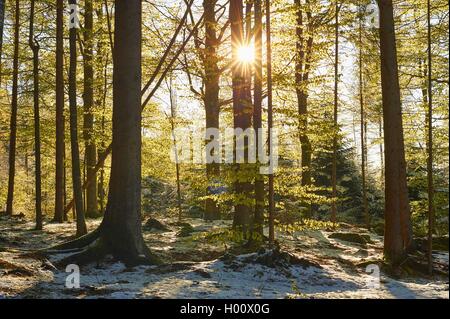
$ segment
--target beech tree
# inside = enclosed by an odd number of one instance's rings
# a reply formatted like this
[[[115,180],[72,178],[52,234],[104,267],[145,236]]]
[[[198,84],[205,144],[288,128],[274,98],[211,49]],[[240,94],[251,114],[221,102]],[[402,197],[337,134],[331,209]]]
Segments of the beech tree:
[[[18,97],[18,84],[19,62],[19,47],[20,25],[20,5],[19,0],[15,0],[15,12],[14,35],[14,46],[13,69],[13,79],[12,88],[11,107],[10,128],[9,151],[9,164],[8,187],[6,214],[11,216],[13,213],[13,207],[15,184],[16,162],[16,150],[17,128]]]
[[[112,162],[107,206],[102,223],[95,231],[74,241],[60,245],[56,248],[60,249],[79,248],[85,247],[84,251],[63,261],[69,263],[73,261],[84,263],[99,259],[109,254],[129,265],[144,263],[152,263],[157,261],[145,244],[142,236],[141,223],[141,35],[142,4],[140,0],[118,0],[115,5],[113,97],[113,125]]]
[[[384,249],[386,259],[394,265],[398,265],[405,257],[407,252],[412,246],[412,234],[408,193],[406,178],[406,169],[404,145],[401,102],[398,72],[396,43],[392,0],[377,0],[380,12],[380,41],[382,94],[384,129],[385,159],[385,216]]]
[[[65,183],[65,165],[64,161],[65,145],[65,140],[64,123],[65,119],[64,114],[64,54],[64,0],[57,0],[56,7],[56,50],[55,55],[56,59],[55,70],[55,104],[56,110],[55,114],[56,132],[55,140],[56,140],[55,146],[56,150],[55,155],[55,211],[53,221],[61,223],[64,219],[64,205]]]
[[[71,21],[69,31],[70,55],[69,78],[69,97],[70,119],[70,137],[71,147],[72,169],[72,181],[75,203],[75,207],[77,226],[77,236],[81,236],[87,233],[87,229],[85,221],[81,180],[80,157],[78,138],[78,126],[77,103],[77,87],[76,83],[77,61],[77,37],[79,25],[78,16],[78,5],[77,0],[69,0],[69,5],[71,5]]]

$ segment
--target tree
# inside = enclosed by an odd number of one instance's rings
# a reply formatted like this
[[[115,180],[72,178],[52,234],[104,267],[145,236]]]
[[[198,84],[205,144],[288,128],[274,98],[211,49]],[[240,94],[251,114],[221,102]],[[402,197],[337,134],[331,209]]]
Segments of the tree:
[[[77,0],[69,0],[69,5],[71,5],[71,21],[69,31],[70,55],[69,78],[69,97],[70,119],[70,135],[71,145],[72,167],[72,180],[75,203],[76,218],[77,226],[77,236],[81,236],[87,233],[83,208],[83,196],[81,182],[80,159],[78,139],[77,100],[76,76],[77,66],[77,30],[79,27],[77,19],[78,19],[78,7]]]
[[[65,165],[64,161],[65,145],[64,120],[65,122],[64,111],[64,28],[64,0],[57,0],[56,7],[57,14],[56,29],[56,50],[55,83],[56,95],[55,99],[56,109],[56,116],[55,120],[56,124],[56,136],[55,173],[55,211],[53,221],[61,223],[64,221],[64,205],[65,183]]]
[[[85,7],[84,40],[84,48],[83,52],[84,64],[84,92],[83,96],[84,104],[84,122],[83,132],[85,147],[85,164],[87,175],[92,177],[91,182],[87,185],[86,192],[86,216],[90,217],[94,217],[98,215],[97,198],[97,178],[95,170],[97,159],[96,157],[97,153],[94,132],[94,78],[93,55],[93,4],[92,0],[85,0]]]
[[[245,130],[251,127],[251,119],[253,112],[253,107],[251,101],[251,95],[249,83],[248,66],[245,62],[240,61],[239,54],[239,49],[246,44],[243,23],[243,0],[230,0],[230,13],[229,15],[231,27],[232,65],[233,110],[234,122],[234,128]],[[237,228],[245,234],[250,231],[251,219],[251,209],[249,203],[252,186],[248,179],[249,174],[247,174],[248,167],[247,162],[248,152],[248,138],[241,134],[240,136],[236,136],[236,140],[243,139],[243,150],[237,150],[237,142],[235,145],[235,160],[238,151],[243,151],[244,155],[243,163],[239,164],[235,164],[235,176],[236,180],[235,185],[235,212],[233,222],[233,227]]]
[[[296,12],[296,50],[297,48],[295,63],[295,81],[298,107],[299,123],[299,129],[301,149],[302,180],[301,182],[303,186],[307,186],[311,184],[311,176],[310,171],[312,150],[311,152],[311,144],[307,133],[308,127],[308,85],[313,43],[313,31],[311,19],[311,10],[308,8],[304,9],[303,5],[300,0],[295,0]],[[305,14],[308,19],[308,24],[305,23],[304,18]]]
[[[204,73],[204,100],[206,120],[206,128],[219,129],[219,114],[220,110],[219,103],[219,91],[220,69],[219,71],[217,48],[219,41],[216,30],[217,26],[216,15],[215,11],[217,0],[205,0],[203,3],[204,12],[205,38],[205,46],[203,59]],[[220,164],[214,162],[206,164],[206,169],[208,185],[208,195],[214,195],[212,191],[217,183],[220,176]],[[220,209],[216,202],[213,198],[207,198],[205,202],[205,220],[214,220],[220,218]],[[215,154],[206,154],[213,159]],[[206,143],[210,142],[207,137]]]
[[[35,163],[35,198],[36,230],[42,230],[43,226],[42,206],[41,183],[41,166],[40,121],[39,96],[39,51],[40,47],[38,42],[34,35],[35,0],[31,0],[29,36],[29,45],[33,53],[33,86],[34,84],[33,92],[34,114],[34,139],[35,147],[34,145]]]
[[[392,0],[378,0],[380,15],[380,30],[381,76],[384,130],[385,154],[385,212],[384,253],[387,261],[396,267],[404,259],[407,252],[412,246],[412,233],[406,176],[406,167],[404,145],[400,92],[398,72],[396,43]]]
[[[366,227],[370,230],[370,218],[368,208],[367,194],[366,177],[367,150],[366,145],[366,128],[367,126],[366,121],[364,99],[364,88],[363,67],[364,63],[363,58],[362,35],[363,27],[363,19],[362,8],[360,8],[361,11],[359,15],[359,67],[358,71],[359,89],[360,115],[360,130],[361,152],[361,166],[362,188],[362,199],[364,215],[365,217]]]
[[[270,0],[266,0],[265,4],[266,10],[266,35],[267,57],[267,69],[268,111],[269,144],[268,152],[272,155],[272,133],[271,129],[273,128],[273,104],[272,97],[273,99],[272,88],[272,55],[271,32],[271,27]],[[268,198],[269,205],[268,209],[269,221],[269,241],[272,245],[275,241],[274,220],[274,212],[275,208],[274,195],[274,172],[270,172],[269,177],[269,200]]]
[[[140,0],[119,0],[115,2],[114,55],[113,92],[113,127],[112,162],[107,205],[103,221],[97,230],[74,241],[60,245],[56,248],[62,249],[75,248],[86,248],[83,252],[69,257],[63,261],[69,263],[73,262],[84,263],[99,259],[109,254],[129,265],[158,262],[146,246],[142,237],[141,222],[141,37],[142,4]]]
[[[434,193],[433,170],[433,100],[432,68],[431,25],[431,7],[430,0],[427,0],[427,33],[428,73],[427,85],[428,93],[427,125],[428,134],[426,143],[427,149],[427,179],[428,201],[428,271],[431,276],[433,270],[433,264],[432,249],[434,217]]]
[[[5,10],[5,0],[0,0],[0,83],[1,85],[2,76],[2,72],[1,61],[3,50],[3,38],[4,28]]]
[[[338,102],[339,70],[338,71],[339,63],[339,8],[338,1],[335,1],[335,48],[334,81],[334,99],[333,122],[333,126],[334,130],[333,135],[333,148],[332,171],[332,202],[331,221],[334,222],[336,221],[336,216],[337,208],[336,210],[337,188],[337,145],[338,123]]]
[[[16,156],[17,123],[18,101],[18,83],[19,61],[19,47],[20,25],[20,5],[19,0],[16,0],[15,5],[15,13],[14,36],[14,46],[13,69],[13,76],[12,91],[11,106],[10,129],[9,152],[9,164],[8,187],[7,203],[6,214],[10,216],[13,214],[14,188],[15,184],[15,178],[16,168],[15,164]]]
[[[255,131],[255,135],[256,139],[255,143],[258,148],[263,145],[263,140],[259,141],[262,136],[259,136],[258,130],[262,128],[262,110],[263,88],[262,43],[262,0],[255,0],[254,4],[255,20],[255,33],[254,37],[255,49],[255,63],[254,68],[255,72],[254,79],[254,105],[253,124]],[[255,202],[254,231],[261,236],[263,235],[264,217],[265,189],[264,191],[264,178],[257,170],[255,181]]]

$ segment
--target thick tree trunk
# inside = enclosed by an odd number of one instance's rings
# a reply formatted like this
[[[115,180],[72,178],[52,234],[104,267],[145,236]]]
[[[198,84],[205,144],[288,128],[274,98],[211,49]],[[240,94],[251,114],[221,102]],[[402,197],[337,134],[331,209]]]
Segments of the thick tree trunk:
[[[85,7],[84,40],[84,92],[83,96],[84,102],[84,128],[83,132],[85,147],[85,161],[86,175],[91,176],[92,180],[88,185],[86,189],[86,217],[95,217],[98,215],[97,198],[97,175],[95,171],[97,160],[96,156],[97,154],[94,131],[94,112],[93,108],[94,98],[94,79],[93,56],[93,5],[92,0],[85,0]]]
[[[120,0],[115,2],[115,27],[114,68],[113,85],[114,89],[113,98],[113,129],[112,162],[108,201],[103,224],[103,234],[114,255],[118,258],[130,262],[137,261],[142,256],[148,256],[149,252],[144,243],[141,230],[141,26],[142,12],[140,0]]]
[[[43,226],[42,206],[41,185],[41,156],[40,131],[39,86],[39,45],[34,37],[34,24],[35,4],[35,0],[31,0],[30,17],[29,40],[29,44],[33,54],[33,86],[34,84],[33,92],[34,114],[34,130],[35,134],[34,138],[35,146],[34,152],[35,156],[35,203],[36,225],[36,230],[42,230]]]
[[[206,121],[206,128],[219,129],[219,83],[220,73],[218,65],[217,47],[218,43],[216,32],[217,23],[216,18],[215,7],[217,0],[206,0],[203,2],[205,25],[205,53],[203,61],[205,74],[204,85],[205,83],[205,93],[204,98]],[[215,195],[210,191],[216,188],[220,175],[220,163],[207,163],[206,170],[208,184],[207,191],[207,195]],[[218,205],[214,199],[208,198],[205,202],[205,214],[204,218],[207,220],[213,220],[220,219],[220,210]],[[209,155],[214,158],[215,153]],[[206,143],[211,142],[207,138]]]
[[[16,0],[15,5],[14,47],[13,68],[13,76],[11,104],[10,130],[9,153],[9,168],[8,185],[7,204],[6,213],[11,216],[13,213],[13,205],[15,181],[15,167],[16,149],[17,127],[18,96],[18,85],[19,51],[20,14],[20,1]]]
[[[64,259],[62,263],[76,263],[81,264],[98,260],[108,254],[112,254],[115,258],[131,266],[136,264],[157,262],[157,258],[153,257],[143,241],[141,226],[141,39],[142,5],[141,0],[115,0],[115,32],[113,91],[113,126],[112,163],[107,207],[102,224],[93,232],[74,241],[58,245],[57,249],[85,248],[82,252]]]
[[[55,82],[56,90],[56,144],[55,167],[55,211],[53,221],[61,223],[64,221],[64,187],[65,189],[64,174],[65,166],[64,161],[65,143],[64,120],[65,122],[64,113],[64,37],[64,0],[57,0],[56,42],[56,84]]]
[[[233,53],[232,58],[234,62],[232,68],[234,127],[244,130],[251,127],[251,117],[253,113],[253,108],[251,104],[249,95],[250,89],[248,86],[248,76],[244,63],[239,62],[238,49],[245,43],[245,39],[243,25],[243,0],[230,0],[230,7],[231,39]],[[251,208],[249,204],[252,187],[251,183],[244,179],[242,175],[247,175],[248,166],[246,157],[243,164],[235,164],[235,178],[240,180],[235,182],[235,211],[233,223],[233,227],[243,232],[243,234],[249,234],[251,223]],[[248,141],[244,141],[244,151],[247,155],[248,145]],[[235,145],[235,152],[237,151]]]
[[[70,57],[69,80],[69,96],[70,118],[70,133],[71,145],[72,167],[72,179],[75,204],[77,227],[77,236],[81,236],[87,233],[83,208],[83,194],[81,184],[81,180],[80,159],[78,139],[77,103],[76,82],[77,60],[77,51],[76,47],[77,35],[77,26],[72,25],[70,29],[69,42],[70,40]],[[77,5],[77,0],[69,0],[69,5]]]
[[[262,108],[263,91],[262,47],[262,0],[255,0],[254,6],[255,12],[255,34],[254,38],[255,48],[255,63],[254,70],[255,68],[254,83],[254,104],[253,125],[256,135],[256,144],[258,148],[263,145],[264,141],[260,140],[259,137],[258,130],[262,128]],[[262,237],[263,236],[265,195],[264,184],[264,177],[259,172],[259,165],[257,165],[257,169],[255,181],[255,206],[254,227],[253,231]]]
[[[384,253],[387,261],[396,266],[401,262],[412,245],[412,234],[408,193],[406,178],[406,167],[404,145],[400,91],[398,73],[397,57],[394,22],[392,0],[378,0],[380,12],[380,36],[381,70],[385,148],[385,224]]]

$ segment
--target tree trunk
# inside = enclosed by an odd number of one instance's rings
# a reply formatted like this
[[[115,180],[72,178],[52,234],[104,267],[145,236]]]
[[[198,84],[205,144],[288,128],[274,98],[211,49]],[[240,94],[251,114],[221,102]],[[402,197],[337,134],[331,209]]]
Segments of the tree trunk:
[[[2,66],[1,61],[2,63],[3,44],[3,34],[4,30],[5,10],[5,0],[0,0],[0,84],[1,86],[2,76]]]
[[[338,127],[338,96],[339,74],[339,69],[338,71],[339,63],[339,10],[338,1],[335,1],[335,62],[334,69],[335,73],[334,84],[334,101],[333,124],[333,147],[332,170],[332,179],[331,177],[332,185],[332,200],[331,221],[336,223],[336,218],[337,210],[336,206],[337,194],[337,149],[338,145],[337,141]]]
[[[313,39],[311,30],[308,31],[309,34],[305,40],[304,30],[307,26],[303,20],[303,12],[301,0],[295,0],[296,10],[297,10],[296,27],[296,48],[297,52],[296,63],[295,81],[298,106],[299,120],[299,130],[301,149],[302,180],[301,181],[302,186],[309,186],[311,183],[311,174],[310,170],[311,162],[311,144],[307,133],[308,123],[308,95],[307,91],[308,87],[310,56],[312,52]]]
[[[254,39],[255,47],[255,63],[254,70],[255,68],[254,83],[254,104],[253,125],[255,130],[256,144],[258,150],[263,145],[264,141],[260,139],[258,132],[262,127],[262,107],[263,91],[262,46],[262,0],[255,0],[254,6],[255,14],[255,35]],[[255,206],[254,227],[253,231],[260,236],[263,237],[265,192],[264,187],[264,177],[259,172],[259,164],[257,167],[255,182]]]
[[[271,157],[272,155],[272,142],[273,114],[272,80],[272,55],[271,32],[271,19],[270,4],[270,0],[266,0],[265,4],[266,10],[266,35],[267,57],[267,81],[268,101],[267,99],[268,107],[268,118],[269,140],[269,144],[268,151]],[[274,193],[274,172],[270,172],[269,177],[269,205],[268,209],[269,229],[269,243],[273,244],[275,240],[274,217],[275,210]]]
[[[87,263],[97,260],[111,253],[115,258],[130,266],[157,261],[145,244],[143,239],[141,227],[141,39],[142,5],[141,0],[116,0],[115,5],[115,32],[113,91],[113,132],[111,173],[109,187],[108,201],[103,221],[97,230],[72,242],[65,243],[56,247],[60,249],[87,248],[82,252],[64,259],[61,263]]]
[[[10,129],[9,154],[9,167],[8,186],[7,203],[6,214],[10,216],[13,214],[13,201],[14,197],[15,175],[16,142],[17,134],[17,122],[18,100],[18,85],[19,51],[20,14],[20,1],[16,0],[15,5],[15,14],[14,37],[14,46],[13,69],[12,97],[11,106]]]
[[[206,121],[206,128],[219,129],[219,83],[220,73],[218,65],[217,47],[218,43],[216,32],[217,23],[216,19],[215,6],[218,0],[206,0],[203,2],[205,25],[205,53],[203,61],[205,74],[204,85],[205,83],[205,91],[204,98]],[[206,171],[208,184],[207,191],[207,195],[214,195],[212,190],[216,187],[220,177],[220,163],[206,163]],[[205,213],[204,218],[207,220],[213,220],[220,219],[220,210],[218,205],[214,199],[208,198],[205,202]],[[211,156],[213,159],[215,154],[211,150],[211,154],[207,154],[207,157]],[[207,138],[206,143],[211,142]]]
[[[64,0],[57,0],[56,43],[56,77],[55,81],[56,93],[56,144],[55,167],[55,209],[53,221],[61,224],[64,220],[64,171],[64,153],[65,149],[64,114],[64,44]]]
[[[428,64],[428,75],[427,82],[428,98],[427,121],[427,144],[426,142],[427,150],[427,173],[428,195],[428,271],[431,276],[433,272],[433,267],[432,244],[433,238],[432,238],[434,227],[434,193],[433,170],[433,103],[432,80],[432,69],[431,24],[431,5],[430,0],[427,0],[427,30]]]
[[[366,176],[366,163],[367,161],[366,136],[365,132],[366,124],[365,114],[364,97],[363,60],[362,36],[363,20],[362,22],[363,17],[361,8],[360,16],[359,20],[359,90],[360,112],[360,122],[361,159],[361,165],[362,187],[362,194],[363,214],[365,219],[366,227],[370,230],[370,217],[368,209],[367,193]]]
[[[42,230],[43,226],[42,206],[41,185],[41,153],[40,136],[39,91],[39,45],[37,41],[34,37],[34,24],[35,4],[35,0],[31,0],[30,15],[29,41],[29,45],[33,53],[33,83],[34,87],[33,92],[34,114],[34,127],[35,135],[34,137],[35,147],[34,151],[35,155],[35,203],[36,225],[36,230]]]
[[[76,81],[77,59],[77,51],[76,47],[77,35],[77,26],[71,24],[69,37],[70,45],[70,57],[69,80],[69,96],[70,118],[70,133],[71,145],[72,167],[72,180],[75,203],[75,207],[77,226],[77,236],[81,236],[87,233],[83,208],[83,196],[81,184],[80,156],[79,151],[78,137],[77,104]],[[69,5],[77,5],[77,0],[69,0]]]
[[[381,70],[385,149],[385,224],[384,253],[387,261],[396,267],[404,259],[407,252],[412,247],[412,233],[406,174],[406,167],[404,145],[400,91],[398,73],[397,57],[394,22],[392,0],[378,0],[380,12],[380,36]]]
[[[83,131],[85,147],[85,158],[86,176],[92,176],[92,180],[88,185],[86,189],[86,217],[98,217],[97,196],[97,175],[95,169],[97,159],[96,157],[97,153],[94,132],[94,112],[93,108],[94,96],[94,79],[93,56],[93,4],[92,0],[85,0],[85,7],[84,40],[84,92],[83,96],[84,102],[84,129]]]
[[[246,65],[239,61],[238,50],[245,42],[243,23],[243,0],[230,0],[230,7],[231,39],[233,53],[232,58],[233,62],[232,71],[233,103],[234,125],[235,129],[239,128],[245,131],[246,129],[251,127],[251,117],[253,113],[253,108],[251,104],[249,95],[250,91],[246,69]],[[252,187],[251,183],[245,179],[242,175],[247,175],[248,166],[247,161],[248,141],[246,137],[244,143],[244,151],[245,155],[244,163],[239,164],[235,163],[235,177],[238,181],[235,182],[235,211],[233,223],[233,227],[239,230],[246,236],[250,230],[251,220],[251,208],[249,204]],[[236,144],[235,146],[235,154],[237,153]],[[240,138],[236,135],[236,139]]]
[[[142,12],[140,0],[121,0],[116,2],[115,27],[114,68],[113,85],[114,89],[113,98],[113,139],[111,176],[109,186],[108,202],[103,223],[105,239],[111,248],[115,257],[130,262],[136,261],[143,255],[149,255],[148,249],[144,243],[141,230],[141,26]]]

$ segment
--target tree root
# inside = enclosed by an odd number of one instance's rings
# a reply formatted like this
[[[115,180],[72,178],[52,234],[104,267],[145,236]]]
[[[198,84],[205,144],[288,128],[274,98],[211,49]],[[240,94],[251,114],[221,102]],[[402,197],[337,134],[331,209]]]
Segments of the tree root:
[[[64,267],[70,264],[75,264],[79,266],[83,266],[92,263],[99,262],[108,255],[108,251],[103,239],[99,238],[89,245],[84,249],[80,252],[66,257],[55,263],[55,266],[60,267]],[[60,251],[54,253],[62,253]]]

